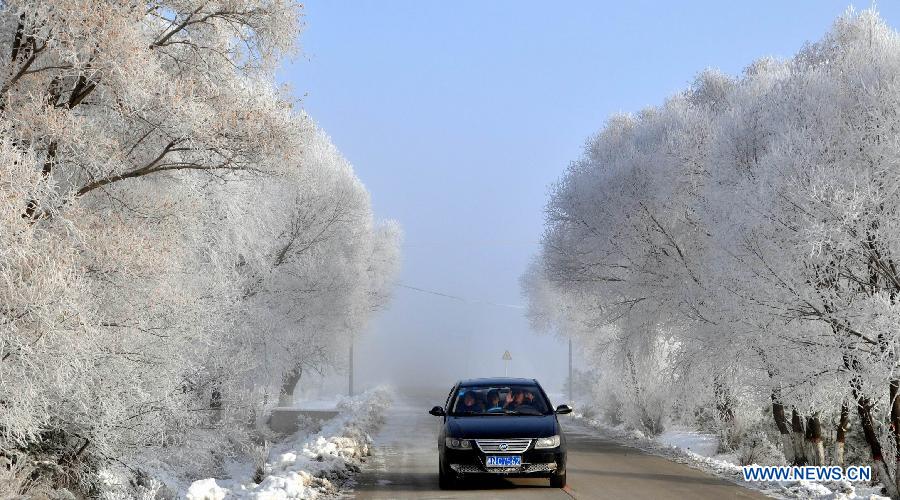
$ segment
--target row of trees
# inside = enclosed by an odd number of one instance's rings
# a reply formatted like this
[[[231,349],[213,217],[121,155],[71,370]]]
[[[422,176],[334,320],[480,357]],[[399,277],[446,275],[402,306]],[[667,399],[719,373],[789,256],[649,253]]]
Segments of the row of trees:
[[[654,433],[672,418],[715,419],[736,442],[749,439],[746,422],[769,418],[783,438],[777,445],[791,463],[843,463],[848,427],[858,429],[868,455],[893,498],[897,498],[900,458],[900,306],[900,224],[900,38],[872,10],[841,16],[827,34],[788,60],[759,59],[736,78],[705,70],[690,88],[636,115],[615,116],[586,144],[583,157],[573,162],[550,195],[542,251],[523,279],[534,323],[579,338],[600,374],[598,398],[617,398],[624,408],[619,417]],[[822,444],[823,431],[834,436],[834,452],[828,454]]]
[[[294,111],[291,96],[275,85],[274,71],[280,59],[294,51],[301,24],[301,7],[293,0],[175,0],[108,2],[85,0],[10,0],[0,5],[0,470],[0,495],[64,488],[85,494],[124,495],[122,488],[150,488],[148,478],[209,474],[229,453],[251,444],[253,424],[284,394],[289,394],[304,371],[332,366],[348,340],[387,299],[399,259],[399,229],[394,223],[374,224],[368,193],[326,135],[304,113]]]

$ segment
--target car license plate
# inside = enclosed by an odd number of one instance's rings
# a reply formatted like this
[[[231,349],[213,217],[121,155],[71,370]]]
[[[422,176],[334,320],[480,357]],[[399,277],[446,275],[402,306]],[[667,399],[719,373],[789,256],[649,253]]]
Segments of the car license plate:
[[[486,467],[516,467],[521,466],[521,456],[513,455],[509,455],[505,456],[486,456]]]

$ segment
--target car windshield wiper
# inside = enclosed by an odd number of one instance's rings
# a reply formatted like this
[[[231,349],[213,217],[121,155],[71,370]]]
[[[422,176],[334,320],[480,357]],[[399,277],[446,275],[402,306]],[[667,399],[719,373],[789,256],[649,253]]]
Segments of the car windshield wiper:
[[[505,414],[512,415],[535,416],[541,416],[546,415],[536,410],[521,411],[519,410],[508,410]]]
[[[545,414],[536,411],[532,411],[524,412],[517,410],[505,410],[501,412],[478,412],[472,411],[456,412],[452,414],[455,416],[501,416],[505,415],[540,416]]]

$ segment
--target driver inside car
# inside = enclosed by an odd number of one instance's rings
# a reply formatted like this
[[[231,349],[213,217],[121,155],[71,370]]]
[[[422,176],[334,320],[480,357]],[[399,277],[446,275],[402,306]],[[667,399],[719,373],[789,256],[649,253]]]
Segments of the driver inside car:
[[[534,405],[535,396],[532,392],[528,390],[524,390],[524,403],[522,404],[530,405]]]
[[[524,395],[522,390],[517,388],[513,388],[507,395],[506,403],[504,406],[505,409],[510,411],[514,410],[523,404],[524,400]]]

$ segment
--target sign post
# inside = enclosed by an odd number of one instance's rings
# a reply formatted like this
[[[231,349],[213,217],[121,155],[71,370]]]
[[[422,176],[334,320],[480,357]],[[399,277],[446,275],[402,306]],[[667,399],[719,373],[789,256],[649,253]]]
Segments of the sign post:
[[[568,343],[568,394],[569,404],[574,406],[573,393],[573,374],[572,351],[572,340],[570,336]]]
[[[353,341],[355,336],[351,335],[351,339],[349,348],[349,352],[348,389],[349,396],[354,396],[354,343]]]
[[[508,376],[508,362],[513,359],[512,358],[510,353],[507,349],[503,354],[502,359],[504,362],[504,367],[505,375],[503,376]]]

